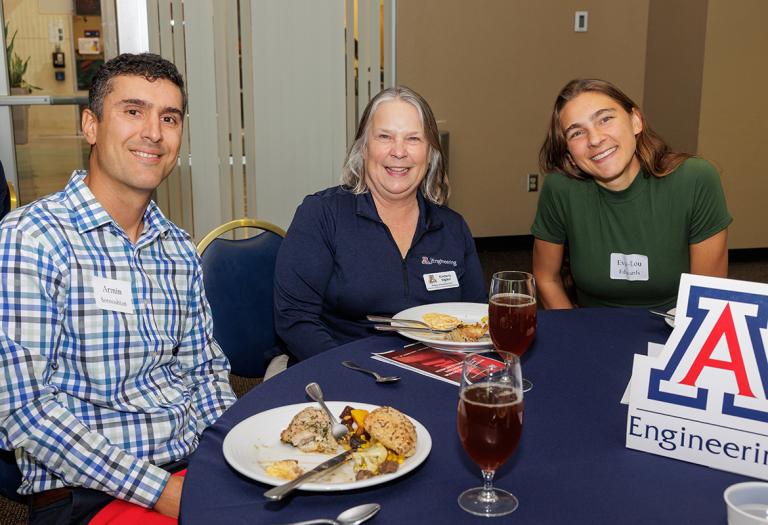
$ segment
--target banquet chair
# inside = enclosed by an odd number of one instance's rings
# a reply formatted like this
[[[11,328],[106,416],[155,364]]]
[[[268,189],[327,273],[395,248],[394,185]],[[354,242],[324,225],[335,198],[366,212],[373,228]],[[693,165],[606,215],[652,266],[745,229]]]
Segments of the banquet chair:
[[[16,208],[18,199],[13,184],[9,181],[6,180],[2,164],[0,162],[0,184],[3,184],[5,187],[0,186],[0,220],[9,212]]]
[[[10,203],[10,210],[12,211],[17,208],[18,204],[18,199],[17,194],[13,185],[10,181],[7,181],[8,191]]]
[[[206,295],[211,306],[214,329],[214,336],[231,363],[232,373],[242,377],[267,379],[286,368],[288,357],[282,350],[274,328],[273,307],[273,286],[276,256],[286,231],[266,221],[245,218],[228,222],[213,230],[200,241],[197,248],[202,260],[203,276]],[[262,231],[251,238],[238,239],[219,238],[225,234],[246,228],[257,229]]]

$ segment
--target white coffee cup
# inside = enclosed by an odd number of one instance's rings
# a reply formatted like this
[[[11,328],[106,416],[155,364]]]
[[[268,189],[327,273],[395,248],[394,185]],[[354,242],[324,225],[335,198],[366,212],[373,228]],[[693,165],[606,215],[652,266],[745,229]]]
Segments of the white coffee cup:
[[[764,525],[768,524],[768,483],[762,482],[744,482],[729,486],[724,492],[724,497],[727,507],[727,511],[728,525]]]

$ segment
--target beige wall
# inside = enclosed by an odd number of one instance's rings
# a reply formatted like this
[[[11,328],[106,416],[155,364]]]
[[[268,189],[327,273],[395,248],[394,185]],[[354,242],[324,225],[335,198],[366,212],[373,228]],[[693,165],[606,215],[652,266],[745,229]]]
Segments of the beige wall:
[[[707,0],[651,0],[649,8],[648,36],[646,60],[646,71],[644,101],[640,101],[645,117],[652,127],[657,132],[676,150],[694,153],[698,150],[698,134],[707,19]]]
[[[450,175],[454,191],[449,205],[464,215],[475,236],[528,235],[539,194],[525,192],[525,174],[538,172],[538,150],[544,138],[548,119],[557,92],[570,79],[581,76],[601,77],[615,82],[637,101],[643,100],[648,0],[546,0],[488,0],[469,2],[465,0],[419,0],[398,2],[397,81],[418,90],[429,101],[443,129],[450,131]],[[589,32],[576,34],[573,29],[575,10],[589,10]]]
[[[733,248],[768,247],[768,207],[765,202],[768,195],[768,171],[764,157],[768,143],[768,106],[765,102],[768,91],[768,68],[766,58],[768,51],[768,3],[764,0],[742,0],[735,2],[724,0],[709,0],[698,144],[701,155],[710,160],[720,169],[730,211],[735,220],[729,231],[729,246]]]

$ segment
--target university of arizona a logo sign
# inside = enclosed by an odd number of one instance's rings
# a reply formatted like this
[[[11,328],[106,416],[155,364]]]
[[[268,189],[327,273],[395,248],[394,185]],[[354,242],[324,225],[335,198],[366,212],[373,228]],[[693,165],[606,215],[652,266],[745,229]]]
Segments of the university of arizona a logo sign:
[[[761,478],[768,479],[768,357],[765,352],[768,335],[768,285],[683,274],[681,281],[676,312],[675,327],[659,357],[635,356],[627,428],[627,446],[633,448]]]

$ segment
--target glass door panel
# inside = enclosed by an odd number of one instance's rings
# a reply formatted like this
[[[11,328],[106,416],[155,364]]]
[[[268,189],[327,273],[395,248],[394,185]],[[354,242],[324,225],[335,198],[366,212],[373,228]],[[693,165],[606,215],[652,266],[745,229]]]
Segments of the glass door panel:
[[[20,205],[26,204],[37,198],[63,188],[73,170],[86,167],[89,148],[80,131],[81,104],[87,100],[87,90],[94,71],[104,61],[103,30],[98,0],[2,0],[9,96],[47,96],[47,102],[33,101],[19,106],[20,99],[10,98],[15,157],[15,173],[11,173],[9,179],[15,181]],[[0,130],[0,137],[10,137],[9,131]],[[10,171],[6,165],[6,175]]]

